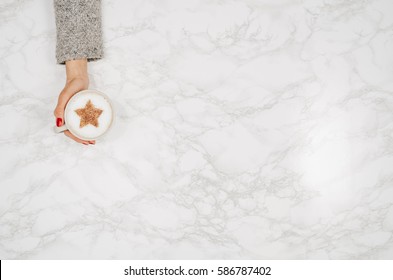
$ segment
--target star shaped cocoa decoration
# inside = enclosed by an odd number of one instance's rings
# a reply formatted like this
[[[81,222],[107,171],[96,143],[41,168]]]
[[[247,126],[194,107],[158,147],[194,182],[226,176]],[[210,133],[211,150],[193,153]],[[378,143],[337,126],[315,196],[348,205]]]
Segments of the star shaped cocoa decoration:
[[[98,117],[102,114],[103,110],[96,108],[90,100],[89,99],[84,108],[81,108],[74,111],[78,114],[77,115],[81,117],[80,124],[80,128],[81,128],[89,124],[93,125],[93,126],[97,127],[99,126],[98,121]]]

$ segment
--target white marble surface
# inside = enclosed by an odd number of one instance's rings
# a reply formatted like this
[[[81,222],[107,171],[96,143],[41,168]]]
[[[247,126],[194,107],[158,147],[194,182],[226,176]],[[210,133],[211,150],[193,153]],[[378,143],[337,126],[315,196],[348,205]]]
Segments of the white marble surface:
[[[55,121],[52,112],[65,78],[64,67],[55,64],[55,26],[52,1],[36,0],[0,0],[0,259],[337,259],[393,259],[393,0],[161,0],[103,1],[105,59],[90,64],[91,86],[108,94],[115,104],[117,116],[112,132],[94,146],[83,146],[51,131]]]

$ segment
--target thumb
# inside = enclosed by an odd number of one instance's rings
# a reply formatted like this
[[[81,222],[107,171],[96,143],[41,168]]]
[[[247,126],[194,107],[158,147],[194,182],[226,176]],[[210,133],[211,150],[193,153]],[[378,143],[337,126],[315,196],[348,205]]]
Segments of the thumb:
[[[56,126],[59,127],[63,125],[64,123],[64,108],[63,108],[59,106],[57,106],[54,112],[54,114],[56,118]]]

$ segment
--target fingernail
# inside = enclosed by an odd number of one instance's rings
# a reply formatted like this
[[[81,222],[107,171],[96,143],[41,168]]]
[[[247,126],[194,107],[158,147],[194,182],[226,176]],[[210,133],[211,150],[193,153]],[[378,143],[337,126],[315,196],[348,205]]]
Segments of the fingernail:
[[[57,117],[56,122],[57,127],[60,127],[62,124],[62,118],[58,118]]]

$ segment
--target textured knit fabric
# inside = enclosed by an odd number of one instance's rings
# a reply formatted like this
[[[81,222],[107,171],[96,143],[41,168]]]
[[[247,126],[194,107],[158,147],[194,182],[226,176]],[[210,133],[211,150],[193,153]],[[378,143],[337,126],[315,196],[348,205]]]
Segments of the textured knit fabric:
[[[57,38],[56,47],[56,59],[58,64],[64,64],[65,61],[77,59],[85,58],[89,61],[100,59],[103,55],[103,48],[101,22],[101,0],[54,0]]]

